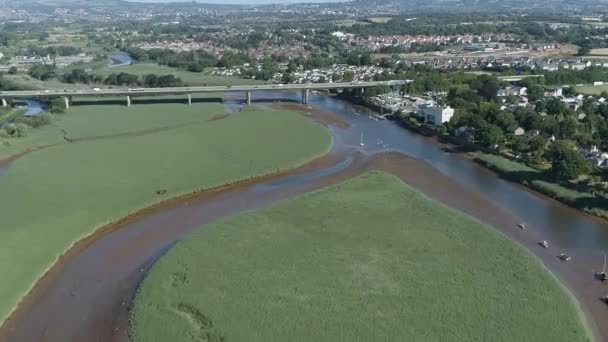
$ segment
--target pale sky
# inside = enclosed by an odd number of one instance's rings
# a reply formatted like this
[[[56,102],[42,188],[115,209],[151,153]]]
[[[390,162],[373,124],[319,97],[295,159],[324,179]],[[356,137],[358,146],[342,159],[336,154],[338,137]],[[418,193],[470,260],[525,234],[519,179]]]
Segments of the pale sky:
[[[284,4],[299,3],[312,2],[316,3],[329,2],[334,2],[347,1],[345,0],[197,0],[195,1],[200,3],[221,4]],[[178,2],[188,2],[192,0],[130,0],[128,1],[147,2],[163,3]]]
[[[318,2],[316,3],[325,2],[342,2],[347,0],[196,0],[196,2],[211,4],[229,4],[233,5],[235,4],[248,5],[257,4],[255,5],[264,4],[288,4],[308,2]],[[192,0],[131,0],[129,1],[146,2],[166,2],[164,3],[173,2],[188,2]]]

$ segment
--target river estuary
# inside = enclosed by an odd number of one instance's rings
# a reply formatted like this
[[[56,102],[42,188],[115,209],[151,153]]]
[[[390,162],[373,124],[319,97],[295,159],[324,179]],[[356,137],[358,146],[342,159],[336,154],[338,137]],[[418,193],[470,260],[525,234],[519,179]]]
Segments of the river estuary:
[[[335,142],[332,151],[326,156],[298,169],[183,198],[142,212],[81,243],[66,255],[39,283],[0,330],[0,341],[127,341],[128,309],[134,292],[149,266],[177,241],[194,229],[223,217],[244,211],[266,207],[274,202],[348,179],[370,169],[382,169],[400,176],[406,182],[430,196],[493,226],[534,253],[570,290],[578,300],[598,340],[608,340],[608,327],[600,325],[608,320],[608,307],[599,300],[608,290],[594,278],[594,272],[602,268],[604,250],[608,250],[608,222],[577,211],[513,183],[501,179],[491,172],[479,166],[463,155],[453,152],[431,139],[411,132],[390,121],[376,121],[369,118],[369,111],[342,100],[327,96],[311,96],[309,106],[289,104],[309,115],[313,112],[331,112],[350,126],[329,126]],[[267,100],[299,100],[299,94],[286,92],[255,93],[255,97]],[[247,115],[237,111],[242,101],[228,99],[226,103],[234,115]],[[561,262],[556,256],[562,252],[568,253],[574,259],[569,263]],[[538,240],[548,240],[549,248],[544,250],[537,245]],[[528,228],[525,232],[516,227],[518,222],[526,222]],[[10,164],[0,165],[0,178]]]

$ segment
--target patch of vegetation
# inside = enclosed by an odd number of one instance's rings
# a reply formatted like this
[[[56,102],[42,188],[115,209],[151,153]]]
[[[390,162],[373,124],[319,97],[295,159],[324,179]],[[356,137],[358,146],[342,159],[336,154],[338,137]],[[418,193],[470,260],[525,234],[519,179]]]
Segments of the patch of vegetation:
[[[266,210],[238,215],[207,226],[180,242],[155,264],[139,290],[131,316],[133,341],[198,341],[203,321],[227,341],[465,341],[526,341],[537,340],[560,341],[590,341],[591,337],[585,328],[574,302],[551,274],[529,253],[494,230],[460,213],[445,207],[407,186],[395,177],[378,172],[371,172],[345,183],[279,203]],[[182,272],[189,279],[177,287],[166,287],[176,272]]]
[[[513,181],[518,182],[530,187],[535,190],[578,209],[582,210],[601,217],[608,218],[608,199],[598,191],[594,190],[592,187],[586,186],[572,182],[560,182],[555,180],[554,175],[555,170],[550,170],[543,172],[528,166],[522,163],[516,162],[497,155],[479,153],[476,157],[475,161],[484,166],[496,172],[503,177]],[[569,164],[568,169],[574,167]]]
[[[0,180],[0,218],[0,270],[3,284],[0,293],[0,318],[5,319],[20,299],[46,270],[74,243],[104,225],[117,220],[139,209],[176,196],[298,166],[327,152],[331,144],[331,137],[324,127],[293,112],[271,110],[265,107],[254,107],[245,115],[233,115],[221,120],[209,121],[223,107],[218,104],[198,104],[194,105],[156,104],[157,105],[76,107],[60,118],[57,125],[43,127],[37,133],[49,132],[47,128],[55,128],[51,137],[43,136],[36,142],[61,141],[54,146],[24,156],[13,162]],[[70,137],[71,142],[64,141],[61,130]],[[162,194],[155,193],[159,189],[166,189]]]
[[[105,77],[122,72],[134,75],[140,77],[144,77],[149,74],[164,75],[171,74],[180,79],[185,85],[196,86],[221,86],[237,84],[263,84],[263,82],[249,79],[245,79],[237,77],[208,75],[200,72],[192,72],[167,66],[163,66],[153,63],[139,63],[128,66],[108,67],[95,70],[95,73]]]

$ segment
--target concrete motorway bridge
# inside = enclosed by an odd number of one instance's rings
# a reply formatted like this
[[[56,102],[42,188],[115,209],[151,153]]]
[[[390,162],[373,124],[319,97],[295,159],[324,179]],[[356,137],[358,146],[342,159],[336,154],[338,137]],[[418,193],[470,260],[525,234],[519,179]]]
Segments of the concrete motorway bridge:
[[[8,100],[19,99],[44,99],[60,97],[64,99],[67,109],[69,107],[72,97],[80,96],[91,97],[125,97],[127,106],[131,105],[132,97],[139,96],[186,95],[190,105],[192,101],[192,94],[205,93],[234,92],[244,92],[247,104],[251,104],[252,93],[258,91],[287,90],[302,90],[302,103],[308,104],[309,92],[311,90],[348,89],[362,89],[370,87],[385,86],[397,86],[407,83],[404,81],[396,80],[390,81],[349,82],[337,83],[284,84],[258,85],[211,86],[187,87],[147,88],[97,88],[77,90],[63,90],[9,91],[0,92],[0,97],[2,106],[8,106]]]

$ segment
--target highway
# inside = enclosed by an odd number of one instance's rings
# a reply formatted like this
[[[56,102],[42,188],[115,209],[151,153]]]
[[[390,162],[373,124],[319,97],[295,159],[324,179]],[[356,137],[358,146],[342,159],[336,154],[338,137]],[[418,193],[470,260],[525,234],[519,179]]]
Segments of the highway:
[[[278,90],[311,90],[334,89],[361,88],[380,86],[391,86],[404,84],[404,81],[395,80],[397,81],[380,81],[336,83],[285,84],[257,85],[211,86],[183,87],[151,88],[126,88],[122,87],[118,88],[94,88],[78,90],[64,90],[60,89],[50,90],[4,91],[0,93],[0,98],[4,99],[35,98],[57,97],[90,96],[100,97],[103,96],[148,96],[171,95],[182,95],[200,93],[229,92],[235,91],[242,92],[248,92]]]

